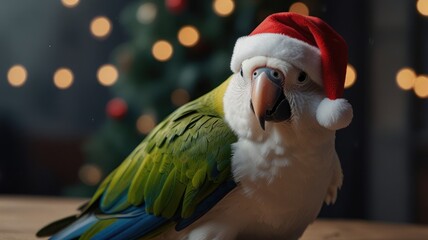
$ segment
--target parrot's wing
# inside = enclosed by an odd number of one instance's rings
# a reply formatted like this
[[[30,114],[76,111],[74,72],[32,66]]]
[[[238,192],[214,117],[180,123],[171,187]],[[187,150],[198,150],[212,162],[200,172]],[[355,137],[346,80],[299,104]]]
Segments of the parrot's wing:
[[[176,111],[156,127],[146,139],[134,150],[122,164],[103,181],[91,200],[82,210],[82,214],[70,225],[59,233],[74,231],[70,236],[82,235],[83,239],[95,237],[112,239],[120,233],[120,238],[130,239],[139,236],[156,234],[164,225],[176,224],[176,229],[180,230],[196,220],[212,207],[232,189],[236,186],[231,174],[231,145],[237,139],[219,114],[206,105],[208,101],[203,97],[184,106]]]

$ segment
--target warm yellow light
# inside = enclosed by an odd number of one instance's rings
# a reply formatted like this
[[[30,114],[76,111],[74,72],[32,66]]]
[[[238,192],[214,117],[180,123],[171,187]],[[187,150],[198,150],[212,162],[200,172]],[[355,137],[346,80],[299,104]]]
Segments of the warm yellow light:
[[[296,2],[291,5],[289,9],[289,12],[292,12],[307,16],[309,15],[309,9],[306,4],[305,4],[301,2]]]
[[[418,0],[416,6],[419,13],[424,16],[428,16],[428,0]]]
[[[26,81],[27,77],[27,71],[25,67],[21,65],[13,65],[9,70],[7,74],[8,81],[11,86],[15,87],[19,87],[23,86]]]
[[[178,39],[181,44],[187,47],[191,47],[196,45],[199,40],[199,33],[197,29],[195,27],[191,26],[185,26],[181,28],[178,33]]]
[[[235,7],[235,4],[233,0],[214,0],[213,5],[214,12],[218,15],[224,17],[230,15],[233,11]]]
[[[190,98],[190,96],[188,92],[184,89],[177,89],[173,91],[171,95],[171,99],[172,103],[176,106],[180,106],[185,104],[185,103],[189,102]]]
[[[155,118],[153,115],[149,114],[143,114],[145,115],[141,115],[137,120],[136,126],[139,132],[144,133],[142,134],[147,134],[155,127],[156,123]]]
[[[414,87],[414,91],[417,96],[421,98],[428,98],[428,76],[426,75],[420,75],[422,76],[418,76],[415,80]]]
[[[62,4],[66,7],[71,8],[76,7],[79,3],[81,1],[77,0],[61,0]]]
[[[102,176],[102,172],[100,168],[98,166],[91,164],[85,164],[79,169],[78,174],[80,180],[87,185],[94,186],[98,184],[101,180]]]
[[[106,17],[104,16],[98,16],[93,19],[90,25],[90,30],[93,35],[98,38],[103,38],[107,37],[110,33],[112,29],[111,21]]]
[[[397,73],[396,78],[396,82],[399,87],[404,90],[408,90],[412,89],[415,83],[416,75],[416,74],[413,69],[409,68],[401,68]]]
[[[119,74],[117,68],[111,64],[105,64],[98,69],[97,74],[97,78],[100,84],[104,86],[111,86],[115,84],[118,78]]]
[[[66,89],[70,87],[72,85],[74,78],[73,74],[71,70],[67,68],[59,68],[54,74],[54,83],[57,88],[62,89]]]
[[[150,2],[149,2],[142,4],[138,9],[136,15],[138,21],[143,24],[148,24],[152,22],[155,18],[157,14],[157,8],[155,4]]]
[[[167,41],[163,40],[156,41],[152,48],[152,53],[156,60],[157,59],[159,61],[165,61],[169,60],[172,56],[173,52],[173,48],[171,44]]]
[[[344,87],[346,88],[350,88],[356,81],[357,75],[355,68],[350,64],[348,64],[346,70],[346,74]]]

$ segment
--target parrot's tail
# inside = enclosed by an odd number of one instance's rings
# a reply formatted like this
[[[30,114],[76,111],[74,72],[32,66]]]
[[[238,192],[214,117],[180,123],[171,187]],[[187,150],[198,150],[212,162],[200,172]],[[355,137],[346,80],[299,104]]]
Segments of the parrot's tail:
[[[53,240],[62,239],[77,239],[87,230],[94,224],[98,221],[96,217],[92,214],[88,214],[79,217],[76,215],[64,218],[54,222],[46,226],[37,232],[36,235],[38,237],[44,237],[53,236],[49,239]]]
[[[36,234],[37,237],[46,237],[51,236],[57,233],[71,224],[77,220],[77,215],[73,215],[62,219],[56,220],[58,221],[53,222],[39,230]]]
[[[90,212],[80,215],[71,216],[52,223],[38,231],[36,235],[38,237],[44,237],[51,236],[50,240],[92,239],[137,239],[142,237],[149,238],[156,236],[166,227],[170,227],[173,222],[163,217],[158,217],[145,213],[144,205],[141,207],[131,207],[121,213],[115,214],[102,214],[94,212]]]

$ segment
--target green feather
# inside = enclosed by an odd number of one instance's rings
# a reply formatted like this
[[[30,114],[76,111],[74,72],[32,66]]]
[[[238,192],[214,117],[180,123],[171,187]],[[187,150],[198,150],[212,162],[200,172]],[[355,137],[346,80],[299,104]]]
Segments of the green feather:
[[[103,230],[109,226],[110,225],[112,224],[117,220],[114,218],[110,219],[108,219],[99,221],[88,229],[79,239],[80,240],[89,240],[93,238],[97,233]]]
[[[125,208],[146,204],[146,212],[167,218],[176,217],[177,212],[184,218],[191,216],[198,204],[213,192],[219,185],[232,178],[231,169],[231,146],[237,139],[224,120],[223,103],[223,97],[229,81],[225,82],[214,90],[198,99],[187,104],[178,109],[156,127],[116,170],[109,175],[100,186],[89,203],[84,209],[84,213],[91,211],[103,211],[108,209],[108,213],[118,213]],[[81,238],[88,239],[116,220],[102,220],[90,228]],[[100,202],[100,209],[96,208]]]
[[[165,217],[170,218],[175,214],[179,206],[180,201],[175,200],[181,198],[186,189],[186,185],[176,180],[176,176],[177,172],[176,169],[173,169],[166,180],[163,188],[158,198],[155,203],[155,213],[157,212],[161,215]]]
[[[206,170],[204,167],[203,169],[199,169],[194,175],[192,179],[192,182],[193,188],[199,188],[205,180],[206,174]]]

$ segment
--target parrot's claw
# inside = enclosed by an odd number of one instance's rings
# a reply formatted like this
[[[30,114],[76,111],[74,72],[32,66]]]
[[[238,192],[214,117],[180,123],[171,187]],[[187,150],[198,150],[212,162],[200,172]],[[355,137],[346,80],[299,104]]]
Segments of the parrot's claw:
[[[336,202],[337,196],[337,191],[338,187],[336,186],[330,186],[328,189],[325,199],[325,203],[328,205],[334,204]]]
[[[337,198],[337,191],[341,188],[343,180],[343,176],[342,171],[340,164],[340,163],[337,159],[335,167],[333,178],[331,183],[327,190],[327,191],[324,202],[328,205],[330,205],[335,203]]]

